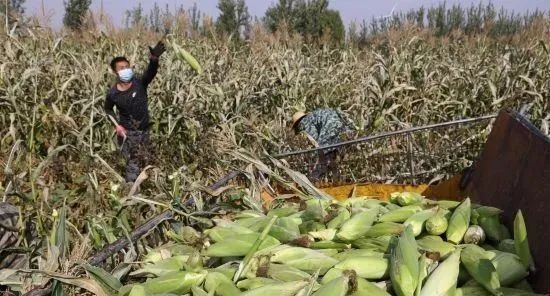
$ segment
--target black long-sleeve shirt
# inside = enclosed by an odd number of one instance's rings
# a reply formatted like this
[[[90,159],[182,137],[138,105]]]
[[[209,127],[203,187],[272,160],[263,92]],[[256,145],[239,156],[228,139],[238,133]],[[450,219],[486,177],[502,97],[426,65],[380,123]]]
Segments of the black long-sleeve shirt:
[[[147,69],[140,78],[133,78],[131,87],[125,91],[118,90],[116,86],[111,87],[107,93],[104,107],[106,114],[111,116],[116,119],[116,116],[113,107],[116,106],[119,115],[118,119],[118,123],[128,130],[147,130],[149,126],[149,120],[148,102],[147,87],[157,74],[159,64],[157,59],[150,59]]]

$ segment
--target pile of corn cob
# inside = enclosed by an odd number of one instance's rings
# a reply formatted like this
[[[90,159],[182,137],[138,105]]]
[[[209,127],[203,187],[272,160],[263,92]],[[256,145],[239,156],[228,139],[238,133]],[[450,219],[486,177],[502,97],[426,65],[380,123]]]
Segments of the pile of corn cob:
[[[501,209],[473,204],[468,198],[461,202],[428,200],[415,192],[393,193],[389,202],[363,198],[353,198],[340,202],[313,199],[294,204],[288,203],[264,213],[253,211],[242,211],[229,218],[213,219],[215,227],[199,232],[189,227],[183,227],[170,233],[173,242],[151,251],[145,256],[139,269],[130,274],[133,279],[142,278],[121,288],[118,295],[220,295],[224,296],[239,295],[283,296],[290,295],[338,296],[351,295],[448,296],[457,295],[535,295],[524,278],[535,269],[529,249],[523,216],[519,211],[514,222],[513,237],[500,220]]]

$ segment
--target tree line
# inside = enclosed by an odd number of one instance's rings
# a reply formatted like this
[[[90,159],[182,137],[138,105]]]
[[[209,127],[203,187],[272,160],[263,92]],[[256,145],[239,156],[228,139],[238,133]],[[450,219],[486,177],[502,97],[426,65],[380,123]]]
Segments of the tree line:
[[[528,28],[539,19],[550,16],[550,12],[537,10],[531,12],[519,13],[496,7],[493,3],[464,6],[458,4],[450,6],[444,2],[434,7],[425,7],[394,13],[389,16],[364,20],[360,23],[352,22],[346,30],[339,11],[329,8],[329,0],[279,0],[266,10],[265,15],[260,19],[250,16],[246,0],[219,0],[217,6],[220,15],[214,21],[199,10],[196,3],[189,9],[182,6],[175,8],[168,5],[160,7],[156,2],[149,11],[145,11],[141,3],[125,12],[124,25],[127,29],[140,28],[157,32],[180,31],[185,30],[188,35],[207,35],[213,33],[212,26],[216,34],[229,36],[237,40],[248,39],[252,25],[260,25],[271,33],[284,32],[301,35],[306,41],[313,42],[321,39],[339,43],[346,42],[365,45],[371,38],[392,30],[399,30],[408,26],[414,26],[418,28],[428,30],[437,36],[446,36],[454,32],[459,31],[467,35],[484,34],[495,37],[517,34]],[[83,19],[89,11],[92,0],[64,0],[65,10],[63,23],[68,29],[81,30],[84,24]],[[0,0],[0,13],[5,17],[6,23],[11,23],[24,13],[24,0]],[[186,24],[180,23],[183,17]]]

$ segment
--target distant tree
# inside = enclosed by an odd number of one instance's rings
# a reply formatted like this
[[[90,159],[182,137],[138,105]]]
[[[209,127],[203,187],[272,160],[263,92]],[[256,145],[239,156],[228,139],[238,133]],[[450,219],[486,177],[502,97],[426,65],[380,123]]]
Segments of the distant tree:
[[[200,11],[197,6],[196,1],[191,9],[189,9],[188,13],[191,19],[191,26],[193,31],[195,32],[199,32],[200,30],[201,16],[202,16]]]
[[[17,18],[19,16],[23,15],[24,11],[24,6],[25,0],[1,0],[0,3],[0,15],[2,16],[2,20],[5,21],[6,19],[6,12],[7,14],[7,18],[8,24],[10,24],[14,22]],[[7,8],[6,6],[7,3]]]
[[[250,18],[249,14],[248,9],[244,0],[219,0],[217,7],[220,11],[220,15],[216,22],[216,28],[219,33],[232,34],[240,36],[241,29],[243,29],[249,26]]]
[[[283,22],[289,25],[290,29],[293,29],[293,25],[295,21],[295,0],[279,0],[279,2],[273,6],[267,9],[264,18],[264,23],[268,29],[272,32],[278,31],[279,27]]]
[[[83,19],[88,11],[92,0],[68,0],[64,2],[65,8],[65,14],[63,20],[64,25],[71,29],[76,30],[81,29],[83,23]]]
[[[127,28],[134,27],[142,27],[147,25],[147,17],[143,10],[143,8],[140,2],[137,6],[130,10],[126,10],[126,18],[125,22]]]
[[[150,26],[151,30],[155,31],[156,32],[161,32],[163,28],[163,26],[161,16],[161,12],[160,8],[156,2],[155,2],[153,7],[150,12],[149,17]]]

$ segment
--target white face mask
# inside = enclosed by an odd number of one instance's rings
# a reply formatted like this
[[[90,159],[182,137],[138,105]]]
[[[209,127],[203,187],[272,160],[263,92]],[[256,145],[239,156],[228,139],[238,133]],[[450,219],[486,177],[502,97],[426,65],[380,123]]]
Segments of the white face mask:
[[[131,81],[133,77],[134,74],[132,69],[130,68],[126,68],[126,69],[121,70],[118,72],[119,80],[126,83]]]

